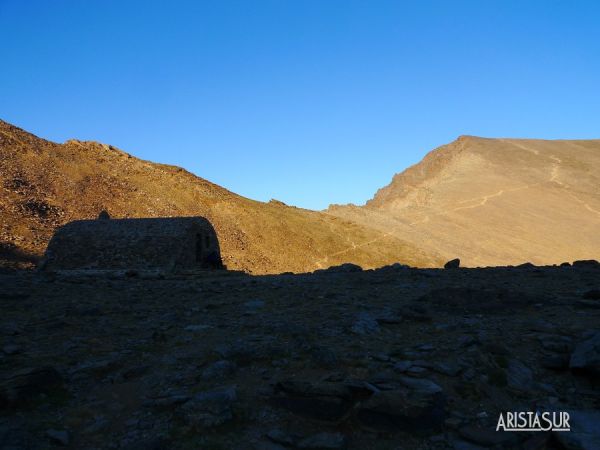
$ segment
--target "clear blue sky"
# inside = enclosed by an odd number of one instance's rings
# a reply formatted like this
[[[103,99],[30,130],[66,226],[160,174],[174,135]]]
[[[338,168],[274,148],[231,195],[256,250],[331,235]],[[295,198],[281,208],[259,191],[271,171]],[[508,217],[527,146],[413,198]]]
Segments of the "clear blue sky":
[[[71,137],[108,143],[144,159],[179,165],[234,192],[258,200],[276,199],[317,210],[331,203],[363,203],[398,172],[420,160],[428,150],[466,134],[494,137],[600,138],[600,1],[455,1],[251,0],[229,1],[0,0],[0,118],[59,143]]]

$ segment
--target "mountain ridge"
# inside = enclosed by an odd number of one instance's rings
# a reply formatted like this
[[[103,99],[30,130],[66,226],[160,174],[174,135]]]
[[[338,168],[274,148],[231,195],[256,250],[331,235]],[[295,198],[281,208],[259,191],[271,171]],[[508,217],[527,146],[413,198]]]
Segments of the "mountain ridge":
[[[225,263],[231,268],[252,273],[307,272],[351,261],[365,267],[376,267],[396,262],[420,266],[437,266],[442,260],[435,255],[426,254],[412,245],[383,232],[323,213],[288,206],[280,202],[263,203],[243,197],[178,167],[141,160],[111,145],[71,139],[61,145],[42,139],[2,120],[0,124],[0,216],[0,255],[30,255],[32,260],[42,254],[54,230],[70,220],[95,218],[101,210],[108,210],[113,217],[160,217],[201,215],[210,220],[216,229]]]
[[[60,144],[41,139],[22,129],[0,120],[0,182],[4,192],[0,198],[0,259],[6,253],[39,257],[55,228],[70,220],[95,217],[105,208],[115,217],[151,217],[201,215],[213,222],[222,245],[225,262],[229,267],[253,273],[306,272],[348,262],[371,268],[397,262],[422,267],[440,266],[445,260],[460,257],[466,266],[487,266],[517,264],[530,261],[536,264],[556,264],[577,259],[597,259],[600,248],[597,228],[600,223],[600,179],[593,168],[600,166],[600,140],[559,140],[488,138],[465,135],[428,153],[420,162],[397,174],[364,205],[333,205],[321,212],[294,207],[276,200],[264,203],[243,197],[179,167],[139,159],[113,146],[93,141],[68,140]]]
[[[599,258],[600,242],[595,231],[600,219],[600,179],[593,170],[600,164],[600,140],[559,140],[492,138],[462,136],[456,140],[429,152],[422,161],[395,175],[390,183],[377,191],[373,198],[362,207],[331,205],[327,213],[395,234],[425,250],[434,249],[446,258],[459,257],[470,266],[518,264],[529,260],[537,264],[553,264],[576,259]]]

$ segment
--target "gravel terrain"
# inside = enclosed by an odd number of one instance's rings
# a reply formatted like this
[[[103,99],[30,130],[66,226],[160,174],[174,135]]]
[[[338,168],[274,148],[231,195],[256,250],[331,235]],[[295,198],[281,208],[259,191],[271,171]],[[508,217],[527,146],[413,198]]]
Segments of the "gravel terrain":
[[[590,262],[558,267],[517,267],[474,269],[412,269],[398,264],[373,271],[345,265],[309,274],[252,276],[234,272],[191,273],[175,275],[133,272],[67,272],[3,271],[0,275],[0,449],[74,448],[123,449],[359,449],[600,448],[600,264]],[[495,432],[501,411],[570,411],[572,432]]]

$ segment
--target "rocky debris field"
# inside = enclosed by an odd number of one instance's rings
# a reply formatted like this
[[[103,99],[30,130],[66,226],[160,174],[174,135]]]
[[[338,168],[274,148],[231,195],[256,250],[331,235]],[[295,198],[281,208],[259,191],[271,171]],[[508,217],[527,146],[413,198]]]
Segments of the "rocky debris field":
[[[595,263],[575,266],[468,269],[411,269],[397,264],[371,272],[349,265],[309,274],[250,277],[239,273],[190,274],[175,276],[146,273],[38,273],[30,270],[0,273],[0,449],[149,449],[445,449],[474,450],[484,448],[545,449],[600,449],[600,270]],[[570,411],[571,432],[495,432],[499,414],[508,411]]]

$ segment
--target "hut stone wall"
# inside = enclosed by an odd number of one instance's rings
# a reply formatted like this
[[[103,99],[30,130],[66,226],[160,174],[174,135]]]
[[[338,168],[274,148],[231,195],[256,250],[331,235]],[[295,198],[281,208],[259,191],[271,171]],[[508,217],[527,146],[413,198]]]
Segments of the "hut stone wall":
[[[58,229],[50,241],[44,258],[40,267],[45,270],[104,269],[151,269],[174,270],[222,268],[219,244],[216,233],[209,221],[201,217],[156,218],[130,219],[109,219],[105,217],[97,220],[83,220],[71,222]]]

